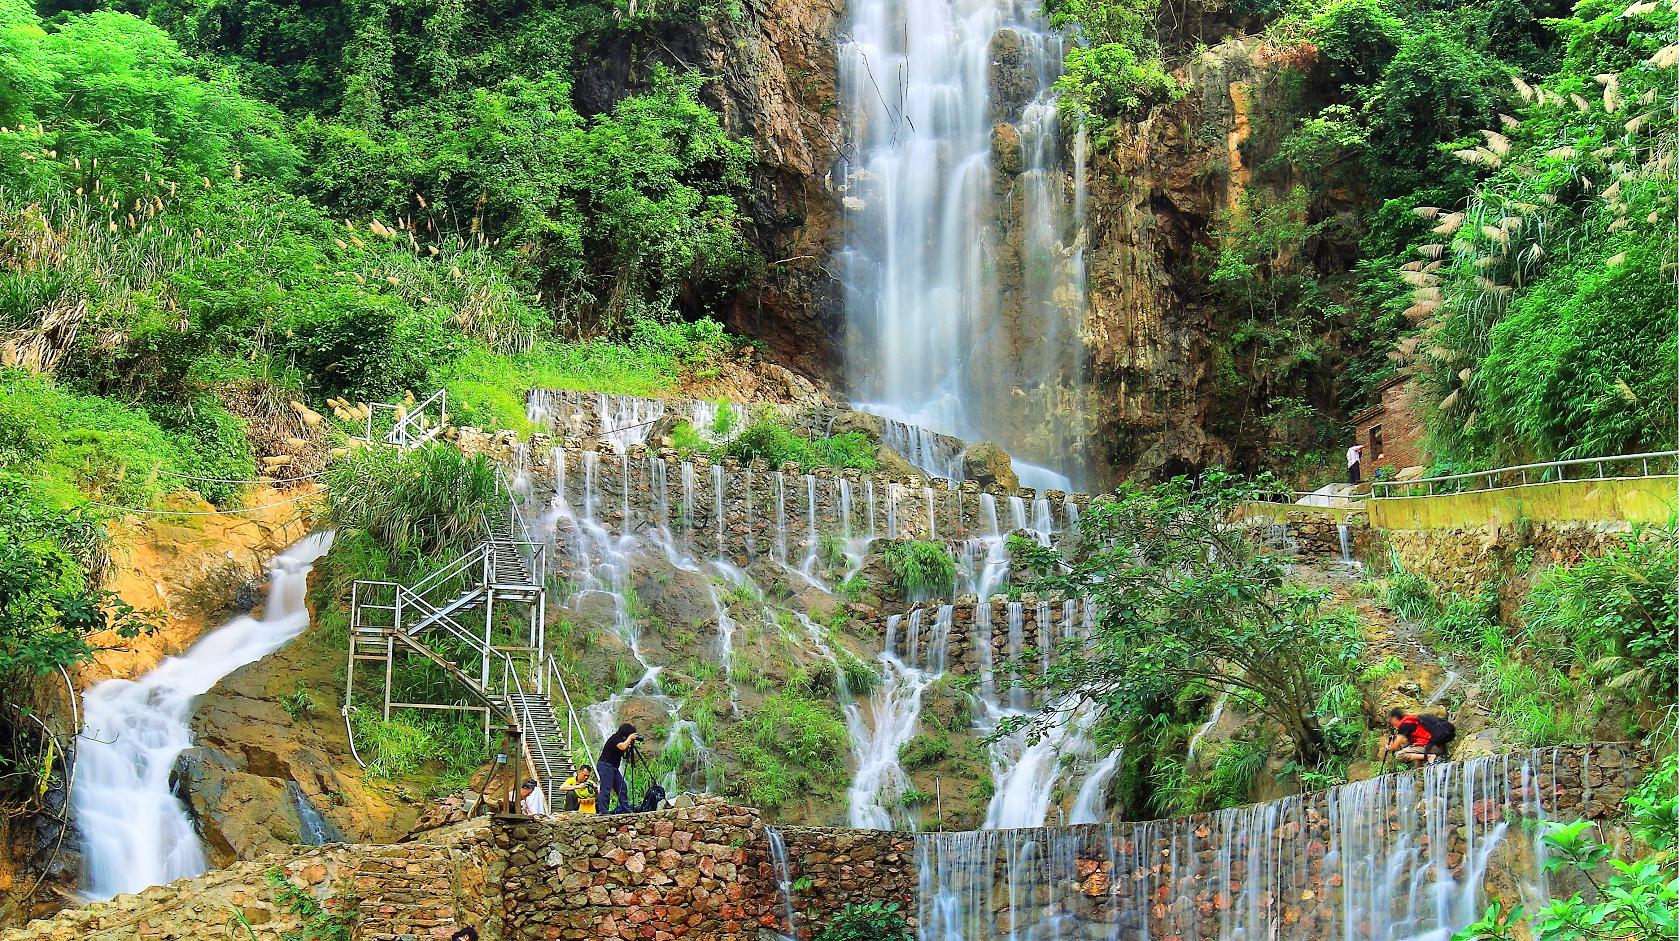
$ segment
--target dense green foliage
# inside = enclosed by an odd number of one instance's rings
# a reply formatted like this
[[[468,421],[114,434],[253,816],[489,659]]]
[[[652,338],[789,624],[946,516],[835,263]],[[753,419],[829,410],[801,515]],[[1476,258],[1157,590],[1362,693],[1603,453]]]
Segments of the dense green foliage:
[[[1051,690],[1096,699],[1111,713],[1154,715],[1159,701],[1190,685],[1241,696],[1248,707],[1283,728],[1300,760],[1309,768],[1352,746],[1364,729],[1341,722],[1344,713],[1358,715],[1356,681],[1363,642],[1355,618],[1324,607],[1327,592],[1288,584],[1281,560],[1259,552],[1239,528],[1224,525],[1236,503],[1254,497],[1268,482],[1247,482],[1213,471],[1197,484],[1181,477],[1147,490],[1129,485],[1090,507],[1073,542],[1065,552],[1016,537],[1011,540],[1012,558],[1036,575],[1032,588],[1094,599],[1098,611],[1093,642],[1062,649],[1044,682]]]
[[[327,478],[330,514],[336,528],[351,534],[366,533],[397,557],[442,555],[463,550],[484,540],[484,515],[507,513],[512,497],[502,484],[496,464],[482,453],[468,457],[450,444],[434,443],[406,451],[373,447],[361,449],[335,463]]]
[[[1474,681],[1486,692],[1490,719],[1510,741],[1529,746],[1588,741],[1605,718],[1617,719],[1626,734],[1646,734],[1661,726],[1660,711],[1675,700],[1675,650],[1680,638],[1676,623],[1676,549],[1672,530],[1638,532],[1616,549],[1570,566],[1553,566],[1537,575],[1512,624],[1503,623],[1494,593],[1468,598],[1402,569],[1389,576],[1383,600],[1388,608],[1419,625],[1435,649],[1469,657],[1476,670]]]
[[[90,659],[94,651],[88,637],[110,629],[122,638],[132,638],[151,627],[151,621],[99,585],[105,563],[105,534],[101,526],[83,510],[65,511],[36,497],[24,478],[0,470],[0,680],[15,681],[29,675],[40,675]]]
[[[869,471],[876,469],[875,446],[860,432],[846,432],[836,435],[813,438],[804,436],[773,420],[761,419],[751,424],[721,448],[721,452],[744,461],[761,459],[774,468],[792,462],[806,469],[818,467],[853,468]]]
[[[847,753],[848,732],[832,701],[812,699],[798,692],[772,693],[728,735],[742,764],[738,777],[729,784],[732,792],[753,806],[774,811],[805,797],[831,796],[838,793],[846,778],[846,764],[835,757]]]
[[[1677,876],[1676,758],[1671,752],[1625,800],[1629,828],[1639,844],[1637,848],[1623,848],[1622,856],[1613,856],[1612,846],[1592,834],[1597,825],[1584,819],[1565,824],[1550,824],[1542,837],[1547,853],[1546,872],[1573,871],[1591,890],[1552,900],[1532,913],[1517,905],[1507,912],[1497,902],[1488,908],[1483,918],[1454,934],[1453,941],[1505,941],[1531,937],[1539,941],[1657,941],[1674,937],[1680,923],[1680,880]]]
[[[901,540],[890,543],[884,551],[884,562],[897,588],[913,602],[950,596],[955,589],[956,561],[949,547],[942,543],[928,540]]]
[[[1063,73],[1056,82],[1060,107],[1079,118],[1100,121],[1105,129],[1113,120],[1137,115],[1151,105],[1172,99],[1183,93],[1178,81],[1164,71],[1153,25],[1161,10],[1161,0],[1054,0],[1046,5],[1052,26],[1070,31],[1085,41],[1070,45],[1063,64]],[[1099,142],[1106,136],[1099,130]]]
[[[909,941],[914,935],[900,911],[898,903],[875,902],[849,903],[836,912],[814,937],[815,941]]]

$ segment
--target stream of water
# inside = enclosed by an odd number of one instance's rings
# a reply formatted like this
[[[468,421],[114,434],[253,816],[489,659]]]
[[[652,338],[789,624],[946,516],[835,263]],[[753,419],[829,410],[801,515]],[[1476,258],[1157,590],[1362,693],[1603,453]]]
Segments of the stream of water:
[[[1061,68],[1063,38],[1046,27],[1037,4],[994,0],[856,0],[839,47],[845,125],[857,154],[838,168],[847,220],[845,247],[839,259],[853,341],[848,351],[848,374],[866,412],[967,439],[998,441],[1015,457],[1057,465],[1079,477],[1082,345],[1077,332],[1084,308],[1083,134],[1061,128],[1051,87]],[[1035,486],[1066,479],[1034,464]]]
[[[202,843],[186,810],[171,788],[170,780],[177,756],[192,745],[191,721],[193,701],[234,670],[267,656],[300,634],[309,624],[304,598],[309,569],[331,546],[332,534],[310,535],[275,558],[271,566],[269,592],[261,617],[240,616],[203,637],[184,654],[164,659],[155,669],[136,680],[108,679],[84,693],[84,726],[78,741],[71,811],[81,837],[84,866],[83,892],[89,899],[103,899],[205,872],[207,862]],[[306,820],[306,825],[320,828],[322,838],[329,836],[324,819],[317,824]]]

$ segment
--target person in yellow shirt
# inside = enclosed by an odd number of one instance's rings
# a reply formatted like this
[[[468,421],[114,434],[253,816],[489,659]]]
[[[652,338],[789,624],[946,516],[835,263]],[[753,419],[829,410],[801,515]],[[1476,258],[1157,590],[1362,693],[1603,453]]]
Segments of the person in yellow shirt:
[[[597,788],[588,765],[580,765],[574,772],[561,786],[559,790],[570,794],[576,799],[579,812],[594,815],[597,811]]]

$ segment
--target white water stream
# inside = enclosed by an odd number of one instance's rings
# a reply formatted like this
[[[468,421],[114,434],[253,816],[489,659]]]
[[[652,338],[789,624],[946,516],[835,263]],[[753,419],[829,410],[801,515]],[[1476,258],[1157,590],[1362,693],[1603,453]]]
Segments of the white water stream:
[[[102,899],[200,874],[208,867],[201,841],[186,810],[171,789],[170,778],[177,756],[192,745],[191,721],[193,701],[228,674],[279,649],[309,626],[304,597],[309,570],[331,545],[331,533],[310,535],[275,558],[272,564],[268,598],[261,617],[241,616],[205,636],[184,654],[168,658],[138,680],[107,680],[84,694],[84,727],[78,739],[72,813],[82,840],[85,896]]]
[[[1079,407],[1069,393],[1079,388],[1083,354],[1077,331],[1084,309],[1083,134],[1062,132],[1051,87],[1061,67],[1063,38],[1046,27],[1038,4],[995,0],[856,0],[839,49],[846,127],[858,156],[839,167],[848,225],[841,265],[849,324],[856,338],[847,353],[850,377],[866,412],[971,440],[994,439],[1017,457],[1061,463],[1078,472]],[[925,468],[940,463],[925,447],[913,446]],[[1035,481],[1059,477],[1034,466]]]

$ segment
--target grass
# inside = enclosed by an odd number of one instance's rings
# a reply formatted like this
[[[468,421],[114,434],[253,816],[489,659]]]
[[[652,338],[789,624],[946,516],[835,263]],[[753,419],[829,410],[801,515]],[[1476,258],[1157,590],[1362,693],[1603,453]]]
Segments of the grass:
[[[791,802],[800,794],[829,794],[845,784],[846,774],[845,762],[836,758],[847,753],[848,733],[833,704],[792,692],[778,692],[767,696],[761,706],[746,716],[730,737],[743,767],[731,786],[736,794],[761,810],[775,810]]]
[[[241,487],[190,482],[175,475],[246,479],[255,477],[255,465],[244,439],[244,425],[213,400],[203,396],[173,407],[173,427],[166,427],[138,406],[66,390],[49,378],[0,367],[0,467],[31,478],[38,493],[58,505],[73,505],[89,500],[148,508],[169,492],[200,488],[206,498],[224,506],[236,503]]]
[[[349,454],[332,467],[326,479],[330,489],[330,511],[335,527],[367,533],[397,556],[447,554],[464,550],[482,539],[481,513],[505,512],[510,498],[500,485],[495,464],[483,454],[467,457],[450,444],[434,443],[405,452],[387,448],[367,448]]]
[[[905,540],[890,544],[885,550],[884,559],[896,586],[912,601],[948,596],[954,591],[956,572],[956,561],[949,548],[942,543],[924,540]]]

